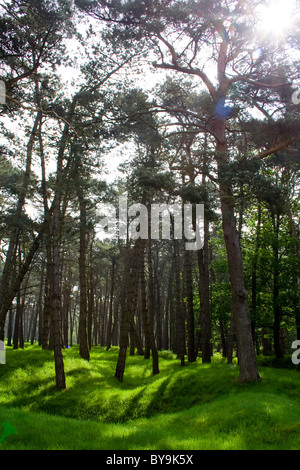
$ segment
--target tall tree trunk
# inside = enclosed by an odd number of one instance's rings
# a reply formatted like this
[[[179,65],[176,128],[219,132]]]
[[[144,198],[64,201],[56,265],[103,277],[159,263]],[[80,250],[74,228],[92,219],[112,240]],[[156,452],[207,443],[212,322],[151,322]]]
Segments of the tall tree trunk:
[[[19,343],[21,324],[21,301],[20,290],[17,294],[16,299],[16,310],[14,327],[13,342],[13,349],[18,349],[19,347]]]
[[[152,246],[151,237],[149,236],[147,247],[147,260],[148,272],[149,280],[148,278],[149,290],[149,295],[148,304],[149,312],[148,317],[149,325],[150,345],[152,353],[152,371],[154,375],[159,373],[159,364],[158,353],[154,333],[154,300],[155,296],[154,291],[154,279],[153,275],[152,254]],[[151,221],[150,219],[152,211],[148,210],[148,214],[149,234],[151,233],[150,229],[151,225]]]
[[[248,294],[245,286],[243,268],[242,253],[239,235],[237,230],[234,210],[235,204],[232,188],[223,182],[222,175],[222,164],[228,163],[228,156],[225,133],[225,120],[221,119],[215,121],[214,128],[215,133],[218,137],[217,142],[218,168],[220,185],[219,189],[221,202],[222,223],[228,262],[231,291],[231,310],[234,320],[236,331],[239,362],[239,382],[255,382],[259,380],[256,358],[251,330],[251,326],[248,302]]]
[[[173,263],[171,266],[167,288],[167,296],[165,312],[164,326],[163,335],[163,348],[167,351],[170,347],[170,335],[169,335],[171,320],[171,314],[172,294],[173,272]]]
[[[224,323],[225,323],[222,318],[219,318],[220,331],[222,350],[222,355],[223,357],[227,357],[227,349],[226,336],[225,327]]]
[[[278,214],[273,214],[272,219],[274,232],[274,236],[272,244],[273,256],[273,305],[274,321],[273,325],[274,343],[274,351],[277,358],[282,358],[283,354],[281,349],[280,338],[281,311],[279,303],[279,227],[280,223]]]
[[[210,363],[211,361],[212,350],[211,337],[211,319],[210,296],[209,256],[209,221],[206,213],[204,219],[203,247],[197,252],[199,275],[199,286],[200,308],[200,316],[199,320],[200,326],[201,349],[202,355],[202,363]],[[202,184],[206,190],[207,184],[206,178],[207,168],[207,150],[208,146],[207,139],[207,134],[205,134],[204,149],[205,153],[204,158],[203,165]]]
[[[44,290],[44,298],[43,313],[42,336],[41,340],[42,342],[42,349],[49,349],[50,329],[50,324],[52,305],[52,296],[51,292],[52,278],[52,253],[50,245],[50,238],[48,234],[47,241],[47,257],[46,272]]]
[[[251,301],[251,319],[252,333],[254,344],[256,344],[256,328],[257,306],[257,269],[258,257],[260,245],[260,241],[261,219],[261,207],[259,203],[258,208],[257,221],[255,246],[253,262],[252,263],[252,273],[251,288],[252,292]]]
[[[126,254],[125,277],[126,295],[121,314],[120,339],[119,355],[116,368],[115,377],[122,383],[125,369],[126,357],[129,339],[130,328],[134,320],[134,311],[133,307],[135,303],[134,299],[136,294],[137,283],[137,279],[136,275],[138,271],[139,264],[139,247],[137,241],[132,249],[128,248],[128,252]]]
[[[192,255],[189,250],[185,250],[185,281],[187,305],[187,336],[188,362],[196,362],[195,334],[194,323],[194,311],[193,284],[192,261]]]
[[[82,358],[89,361],[90,357],[88,339],[87,296],[87,289],[86,285],[87,279],[86,260],[87,254],[87,242],[86,238],[87,222],[86,203],[83,196],[82,192],[78,182],[77,190],[80,213],[80,241],[79,264],[79,273],[80,295],[80,304],[79,327],[78,335],[79,337],[79,351]]]
[[[177,358],[181,360],[181,365],[184,366],[185,364],[185,321],[183,308],[182,301],[182,291],[181,287],[180,270],[180,261],[178,245],[178,240],[174,240],[174,263],[175,279],[176,301],[176,306],[175,329],[175,343]]]
[[[287,199],[286,203],[287,209],[287,213],[289,220],[292,235],[294,239],[295,243],[295,252],[298,259],[298,263],[300,263],[300,245],[295,223],[293,217],[289,201]],[[300,305],[297,301],[297,299],[294,303],[294,308],[296,325],[297,339],[298,340],[300,340]],[[300,282],[299,269],[297,274],[296,272],[295,275],[295,288],[300,294]]]
[[[148,311],[146,291],[145,271],[144,250],[144,241],[141,241],[141,245],[140,268],[140,279],[141,299],[142,321],[143,322],[144,336],[145,345],[144,352],[144,358],[149,360],[150,356],[151,347],[150,344],[150,335],[149,326]]]
[[[113,302],[114,292],[115,272],[115,262],[116,262],[114,257],[112,257],[112,261],[111,280],[110,303],[109,310],[109,317],[107,331],[106,344],[106,348],[108,351],[111,346],[112,334],[113,311]]]
[[[155,293],[154,300],[155,298],[154,306],[155,316],[156,330],[155,337],[158,350],[162,349],[162,316],[161,307],[162,309],[161,300],[161,278],[163,272],[159,273],[159,250],[156,250],[154,260],[154,270],[153,268],[154,284],[155,288],[154,289]]]
[[[26,158],[26,166],[21,189],[20,190],[19,195],[14,214],[10,233],[9,242],[0,283],[0,340],[4,341],[4,328],[7,312],[9,309],[12,301],[11,296],[11,290],[13,282],[11,278],[13,267],[15,262],[15,258],[17,247],[19,228],[19,223],[24,206],[30,180],[33,150],[36,138],[38,127],[41,117],[41,112],[39,111],[35,118],[30,137],[27,145]],[[18,289],[13,294],[13,298],[18,290]]]
[[[202,249],[198,250],[197,257],[198,257],[199,279],[200,314],[200,333],[201,341],[202,363],[210,363],[212,351],[211,342],[211,321],[210,302],[209,279],[209,224],[206,217],[204,223],[204,244]]]
[[[52,204],[53,208],[52,215],[52,260],[51,279],[52,283],[51,288],[51,294],[53,301],[53,307],[51,313],[51,324],[52,342],[53,346],[56,377],[56,387],[59,389],[65,389],[66,387],[64,366],[61,339],[61,302],[60,279],[60,256],[61,234],[61,210],[63,175],[63,164],[64,154],[66,146],[71,122],[74,115],[77,99],[76,95],[71,104],[61,139],[58,152],[57,161],[56,178],[54,199]]]
[[[13,311],[11,308],[9,311],[8,323],[7,336],[7,346],[12,346],[12,342],[13,328],[13,322],[14,316]]]
[[[62,352],[61,335],[61,303],[60,280],[60,239],[59,206],[55,206],[53,214],[53,263],[51,272],[52,276],[52,290],[51,294],[53,302],[53,307],[51,311],[51,338],[54,355],[56,378],[56,387],[59,389],[66,389],[64,365]]]

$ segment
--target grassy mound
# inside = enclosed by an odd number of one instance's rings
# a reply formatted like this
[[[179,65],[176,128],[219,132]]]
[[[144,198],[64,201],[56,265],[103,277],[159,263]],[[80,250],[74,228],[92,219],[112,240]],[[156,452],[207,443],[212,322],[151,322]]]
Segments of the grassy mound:
[[[23,350],[7,349],[7,364],[0,366],[0,449],[103,449],[107,450],[140,449],[160,450],[235,449],[300,449],[300,400],[299,396],[300,376],[298,371],[260,366],[260,373],[263,380],[256,384],[237,384],[238,370],[236,365],[230,366],[220,357],[214,357],[212,364],[206,365],[198,361],[183,368],[171,353],[165,352],[160,354],[160,374],[151,376],[151,363],[138,356],[128,356],[124,380],[121,385],[114,377],[118,349],[92,348],[90,362],[80,360],[77,347],[64,351],[67,389],[62,392],[55,390],[53,352],[43,351],[38,346],[30,346]]]

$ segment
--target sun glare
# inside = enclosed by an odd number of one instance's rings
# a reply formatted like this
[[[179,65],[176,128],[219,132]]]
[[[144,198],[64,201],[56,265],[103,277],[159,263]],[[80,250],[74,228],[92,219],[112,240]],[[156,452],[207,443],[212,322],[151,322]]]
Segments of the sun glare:
[[[264,5],[260,5],[257,10],[259,26],[263,33],[270,35],[281,36],[289,27],[293,21],[296,10],[296,0],[270,0]]]

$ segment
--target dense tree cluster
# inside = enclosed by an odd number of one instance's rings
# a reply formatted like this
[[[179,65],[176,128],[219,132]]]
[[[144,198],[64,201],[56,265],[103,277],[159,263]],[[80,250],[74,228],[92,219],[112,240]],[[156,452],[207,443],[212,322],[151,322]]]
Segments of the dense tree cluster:
[[[256,362],[256,354],[273,354],[279,358],[290,352],[292,341],[300,337],[299,164],[299,103],[292,98],[299,73],[297,24],[291,24],[284,37],[262,35],[257,28],[260,1],[152,0],[76,0],[3,0],[1,4],[0,33],[1,80],[5,83],[6,99],[1,108],[0,179],[1,224],[0,337],[15,348],[24,347],[24,341],[38,341],[41,347],[54,350],[57,388],[63,389],[66,385],[62,349],[78,343],[82,360],[89,360],[92,346],[120,346],[116,377],[123,381],[127,350],[152,358],[153,375],[159,373],[159,350],[170,349],[176,353],[181,364],[195,361],[210,362],[214,351],[220,351],[229,362],[238,357],[241,382],[259,380]],[[125,239],[100,232],[103,205],[118,209],[120,198],[127,196],[128,207],[138,203],[147,209],[147,229],[151,233],[151,207],[155,204],[204,206],[203,243],[199,250],[186,250],[186,238],[155,239],[129,233]],[[137,212],[128,217],[128,222],[142,231]],[[175,219],[170,215],[171,236],[175,230]],[[123,161],[118,170],[114,158],[120,155]],[[197,221],[193,213],[192,226],[196,229]],[[107,160],[110,174],[108,179],[105,170]]]

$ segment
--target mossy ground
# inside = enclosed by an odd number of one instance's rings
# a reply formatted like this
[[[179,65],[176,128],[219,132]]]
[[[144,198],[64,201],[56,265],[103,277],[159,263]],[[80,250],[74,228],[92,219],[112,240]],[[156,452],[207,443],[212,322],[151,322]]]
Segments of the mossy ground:
[[[118,382],[114,377],[118,348],[107,350],[95,346],[91,351],[91,359],[88,363],[80,358],[77,347],[66,349],[64,353],[67,387],[65,391],[55,390],[53,352],[41,350],[37,345],[27,346],[24,350],[6,349],[6,365],[0,365],[0,450],[97,450],[270,450],[300,450],[300,375],[298,370],[271,367],[259,360],[259,370],[262,380],[254,384],[238,384],[238,365],[228,365],[220,355],[215,355],[211,364],[202,364],[200,359],[183,367],[171,352],[160,352],[160,374],[152,376],[151,361],[139,356],[128,356],[123,383]]]

